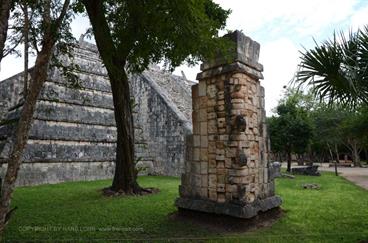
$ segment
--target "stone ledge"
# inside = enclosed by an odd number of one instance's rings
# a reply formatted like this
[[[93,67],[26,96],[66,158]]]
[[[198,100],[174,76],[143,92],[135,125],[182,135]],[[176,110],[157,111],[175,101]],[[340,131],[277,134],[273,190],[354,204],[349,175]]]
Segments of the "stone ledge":
[[[234,63],[226,65],[227,66],[219,66],[215,68],[203,71],[203,72],[197,74],[197,80],[199,80],[207,78],[212,77],[226,73],[234,72],[235,73],[244,73],[256,79],[263,79],[263,73],[255,69],[240,62],[234,62]]]
[[[273,208],[279,207],[282,203],[282,199],[278,196],[273,196],[262,200],[258,200],[250,204],[242,205],[231,203],[218,203],[213,201],[201,199],[183,198],[177,198],[175,204],[179,208],[192,210],[210,213],[221,214],[239,218],[243,218],[247,219],[251,218],[255,216],[260,212],[265,212]]]

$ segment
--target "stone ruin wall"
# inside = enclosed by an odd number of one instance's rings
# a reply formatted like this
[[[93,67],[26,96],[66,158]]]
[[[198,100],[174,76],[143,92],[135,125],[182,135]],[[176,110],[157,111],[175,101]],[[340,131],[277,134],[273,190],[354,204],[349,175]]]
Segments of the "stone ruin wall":
[[[90,180],[112,178],[114,168],[116,132],[111,91],[106,71],[102,64],[95,46],[83,41],[75,51],[75,61],[80,67],[78,74],[80,87],[71,87],[69,83],[58,70],[54,69],[49,71],[49,76],[38,100],[33,122],[18,179],[18,185],[26,185],[52,183],[74,180]],[[151,69],[146,71],[141,75],[130,76],[132,92],[137,104],[134,115],[136,140],[136,157],[141,159],[141,166],[147,167],[149,173],[174,176],[180,174],[184,163],[185,136],[191,132],[190,115],[191,100],[190,96],[186,97],[192,83],[180,77],[174,76],[157,69]],[[23,102],[22,95],[23,85],[21,73],[0,83],[0,114],[3,121],[0,125],[0,160],[6,158],[10,150],[11,145],[10,136],[15,129],[14,122],[19,116]],[[2,173],[4,173],[6,165],[2,165]]]
[[[237,31],[226,36],[235,42],[236,46],[232,64],[220,59],[210,63],[204,63],[201,68],[202,72],[197,77],[199,84],[192,86],[193,108],[193,134],[189,140],[185,169],[179,189],[180,197],[176,202],[176,207],[210,213],[224,214],[242,218],[250,218],[257,215],[258,211],[266,211],[281,204],[281,199],[275,195],[275,187],[273,177],[268,162],[268,142],[264,98],[264,90],[259,81],[262,77],[263,66],[258,61],[260,45]]]

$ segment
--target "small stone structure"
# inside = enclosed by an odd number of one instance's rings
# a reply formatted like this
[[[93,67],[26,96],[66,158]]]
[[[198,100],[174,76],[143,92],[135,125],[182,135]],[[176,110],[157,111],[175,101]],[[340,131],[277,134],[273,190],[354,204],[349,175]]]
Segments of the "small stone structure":
[[[305,189],[314,189],[319,190],[321,188],[320,184],[312,183],[306,183],[308,184],[304,184],[301,186]]]
[[[78,77],[79,86],[73,86],[62,74],[59,69],[50,69],[47,80],[37,102],[34,118],[25,152],[16,185],[30,185],[61,182],[66,181],[91,180],[112,178],[115,166],[114,162],[115,158],[116,132],[111,89],[106,70],[103,65],[95,45],[81,41],[74,51],[74,63],[79,65],[80,70],[75,73]],[[178,176],[183,172],[185,153],[185,136],[191,133],[192,128],[191,121],[191,86],[193,82],[151,66],[148,70],[138,75],[129,75],[132,95],[136,102],[134,117],[136,141],[136,157],[140,159],[141,166],[148,167],[151,174]],[[15,130],[15,125],[20,113],[23,103],[23,73],[19,74],[0,82],[0,163],[5,162],[12,145],[10,138]],[[4,173],[7,164],[3,163],[0,169],[0,175]],[[63,62],[71,62],[67,57],[60,57]]]
[[[292,174],[304,175],[313,176],[320,176],[320,172],[318,170],[319,165],[314,165],[312,166],[307,166],[292,168],[291,170]]]
[[[250,218],[256,216],[260,210],[264,212],[281,205],[281,198],[275,195],[275,190],[273,170],[269,168],[268,159],[268,141],[266,127],[264,104],[264,90],[259,81],[262,77],[263,66],[258,61],[260,45],[240,32],[236,31],[225,36],[235,42],[236,47],[232,56],[232,60],[229,64],[224,58],[219,58],[215,61],[204,63],[197,77],[199,84],[192,86],[193,112],[193,135],[188,140],[187,160],[179,189],[180,196],[176,201],[176,206],[179,208],[226,215],[242,218]]]

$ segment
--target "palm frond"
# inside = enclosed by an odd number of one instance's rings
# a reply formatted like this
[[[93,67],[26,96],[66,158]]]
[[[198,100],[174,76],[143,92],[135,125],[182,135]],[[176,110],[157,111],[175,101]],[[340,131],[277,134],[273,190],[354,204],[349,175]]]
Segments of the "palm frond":
[[[301,52],[301,61],[299,65],[299,69],[294,80],[298,85],[305,85],[311,88],[313,93],[321,100],[327,101],[329,103],[339,103],[354,106],[359,103],[368,101],[368,25],[364,29],[354,33],[351,30],[347,36],[341,31],[338,36],[334,32],[333,39],[326,41],[312,49]]]

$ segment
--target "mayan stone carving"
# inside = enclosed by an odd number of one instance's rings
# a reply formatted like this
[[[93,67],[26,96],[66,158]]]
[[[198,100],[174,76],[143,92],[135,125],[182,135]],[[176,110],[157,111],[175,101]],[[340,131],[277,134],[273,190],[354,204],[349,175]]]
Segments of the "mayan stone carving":
[[[225,36],[234,41],[236,46],[232,54],[232,60],[229,64],[228,59],[218,58],[214,61],[205,63],[201,67],[201,72],[197,77],[199,84],[192,86],[193,112],[193,136],[188,138],[186,166],[179,189],[181,197],[176,200],[176,206],[180,208],[227,215],[242,218],[250,218],[264,211],[280,206],[281,198],[275,195],[275,185],[268,162],[268,143],[264,105],[264,90],[259,81],[262,77],[263,66],[258,61],[260,45],[240,32],[235,32]]]

